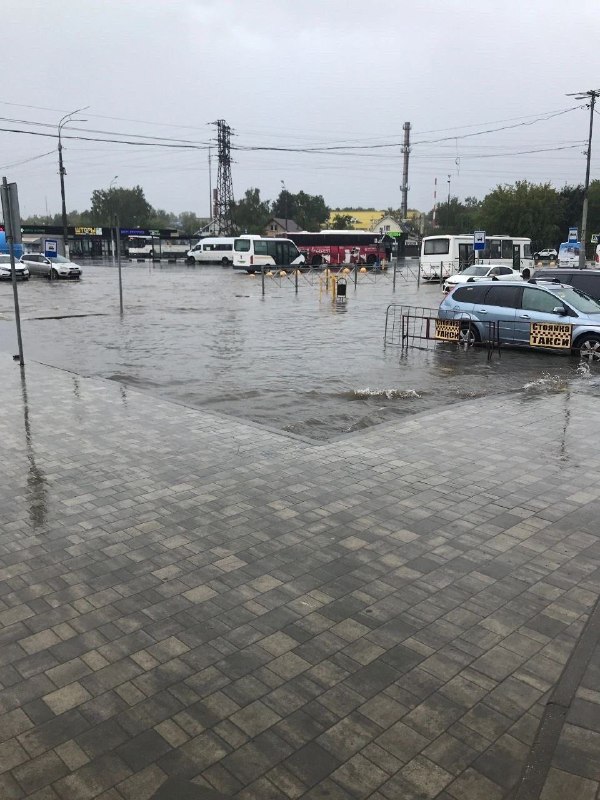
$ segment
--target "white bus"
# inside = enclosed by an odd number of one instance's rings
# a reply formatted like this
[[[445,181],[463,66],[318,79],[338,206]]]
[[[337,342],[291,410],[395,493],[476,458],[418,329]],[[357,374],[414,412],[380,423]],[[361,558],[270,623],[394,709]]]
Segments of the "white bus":
[[[242,235],[234,240],[233,269],[244,270],[249,273],[260,271],[262,267],[281,266],[299,266],[305,264],[305,257],[298,249],[294,242],[286,238],[275,238],[250,235]]]
[[[420,266],[421,278],[425,280],[439,280],[459,272],[473,264],[504,265],[519,269],[524,279],[530,278],[533,271],[533,262],[530,238],[504,235],[486,235],[484,251],[473,251],[473,234],[461,234],[459,235],[436,235],[424,237],[421,245]]]
[[[126,236],[125,243],[125,250],[127,257],[132,259],[173,260],[180,258],[186,258],[191,243],[189,238],[185,238],[181,239],[177,237],[165,238],[161,239],[158,235],[154,236],[152,235],[135,234]]]
[[[189,265],[200,264],[220,264],[227,267],[233,263],[233,253],[235,237],[205,237],[198,242],[187,254],[186,260]]]

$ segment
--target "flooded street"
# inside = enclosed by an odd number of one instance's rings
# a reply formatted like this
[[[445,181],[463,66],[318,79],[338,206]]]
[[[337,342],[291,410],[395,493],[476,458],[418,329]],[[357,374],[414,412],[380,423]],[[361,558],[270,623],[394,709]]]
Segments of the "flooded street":
[[[436,308],[442,296],[438,285],[422,285],[418,289],[415,280],[398,277],[395,294],[390,276],[361,276],[356,290],[351,280],[345,305],[336,305],[320,290],[318,277],[301,277],[297,296],[292,278],[267,280],[265,298],[261,296],[261,279],[218,267],[157,266],[127,263],[123,268],[125,314],[120,318],[116,267],[85,265],[81,282],[67,283],[33,279],[19,286],[25,357],[80,374],[102,378],[189,405],[232,415],[315,439],[322,440],[403,416],[481,396],[497,395],[500,421],[503,393],[520,391],[525,401],[553,392],[576,391],[600,393],[600,365],[580,364],[576,357],[505,350],[488,361],[485,350],[461,350],[448,343],[407,351],[383,344],[386,305],[393,302]],[[0,284],[0,350],[8,355],[17,352],[11,284]]]

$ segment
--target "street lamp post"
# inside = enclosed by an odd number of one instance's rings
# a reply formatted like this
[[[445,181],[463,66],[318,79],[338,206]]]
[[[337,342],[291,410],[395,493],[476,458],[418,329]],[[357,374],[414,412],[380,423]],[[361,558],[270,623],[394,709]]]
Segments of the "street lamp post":
[[[590,116],[586,166],[586,170],[583,199],[581,230],[579,260],[579,268],[584,270],[586,262],[587,217],[588,213],[588,202],[590,177],[591,155],[593,128],[594,113],[596,100],[600,95],[600,90],[591,90],[583,92],[566,95],[569,96],[574,96],[578,99],[582,99],[589,100]]]
[[[62,144],[62,140],[61,135],[63,127],[69,123],[75,121],[84,122],[88,120],[74,120],[72,116],[90,107],[88,106],[77,109],[62,117],[58,124],[58,145],[59,169],[61,192],[63,236],[65,255],[68,259],[69,253],[67,238],[68,234],[67,229],[67,218],[65,192],[64,179],[66,172],[63,161]]]
[[[110,194],[114,184],[118,178],[116,174],[111,181],[108,188],[107,197],[109,209],[109,222],[111,238],[110,239],[110,255],[114,263],[116,251],[116,236],[118,236],[118,231],[113,229],[112,220],[113,215],[112,212],[112,206]]]
[[[450,214],[451,192],[451,176],[449,173],[447,183],[448,183],[448,187],[447,210],[447,223],[449,229],[450,223]]]
[[[284,180],[281,180],[282,189],[284,196],[284,201],[285,223],[285,230],[287,234],[288,228],[288,201],[287,192]]]

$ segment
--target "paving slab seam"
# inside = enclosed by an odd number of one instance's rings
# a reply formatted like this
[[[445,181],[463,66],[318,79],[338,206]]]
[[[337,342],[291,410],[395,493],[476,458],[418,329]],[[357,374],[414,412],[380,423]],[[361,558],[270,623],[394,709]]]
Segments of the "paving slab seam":
[[[600,640],[600,597],[598,597],[591,612],[547,703],[535,738],[523,768],[519,782],[511,796],[511,800],[538,800],[543,790],[564,722],[578,687],[594,651]]]

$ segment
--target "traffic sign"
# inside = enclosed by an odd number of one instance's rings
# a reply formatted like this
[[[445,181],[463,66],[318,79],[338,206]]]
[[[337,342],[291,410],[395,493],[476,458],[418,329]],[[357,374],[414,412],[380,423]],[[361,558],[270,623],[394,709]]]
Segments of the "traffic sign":
[[[485,250],[485,238],[486,232],[482,230],[477,230],[479,231],[474,231],[473,238],[473,249],[477,251],[478,250]]]
[[[590,240],[592,244],[597,244],[599,240],[600,234],[592,234],[591,239],[592,240]]]
[[[578,231],[577,227],[570,227],[569,229],[568,238],[568,242],[577,242],[578,240]]]

